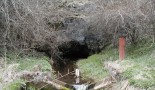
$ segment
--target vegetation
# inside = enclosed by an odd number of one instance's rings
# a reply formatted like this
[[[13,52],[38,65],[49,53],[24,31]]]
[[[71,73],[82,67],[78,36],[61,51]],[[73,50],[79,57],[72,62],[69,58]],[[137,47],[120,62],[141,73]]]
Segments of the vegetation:
[[[121,62],[122,67],[125,69],[123,75],[122,74],[123,79],[129,79],[130,84],[132,85],[146,89],[150,88],[151,87],[155,86],[155,56],[154,58],[155,50],[155,45],[154,43],[150,44],[152,43],[141,43],[137,45],[138,46],[128,48],[127,51],[127,57],[125,61]]]
[[[16,72],[21,72],[25,70],[30,71],[34,71],[35,66],[41,67],[41,71],[45,72],[52,71],[51,65],[49,64],[48,59],[52,60],[53,65],[57,66],[62,64],[60,62],[66,63],[70,58],[66,57],[74,56],[78,59],[82,52],[81,48],[73,48],[76,50],[72,50],[69,48],[75,47],[79,47],[84,46],[84,51],[89,51],[87,55],[90,53],[94,53],[100,51],[101,48],[103,51],[97,54],[97,53],[85,59],[80,60],[76,63],[82,74],[83,78],[91,78],[96,82],[102,79],[108,75],[107,71],[104,67],[104,63],[108,61],[114,61],[118,60],[118,50],[113,47],[118,47],[118,38],[122,36],[126,37],[127,43],[126,52],[126,56],[125,60],[119,63],[124,71],[122,74],[122,80],[128,80],[131,85],[145,89],[148,89],[155,86],[155,11],[155,0],[0,0],[0,67],[0,90],[3,83],[4,84],[3,80],[6,73],[3,75],[4,72],[7,72],[7,68],[12,65],[17,64]],[[14,83],[7,83],[5,90],[10,90],[7,88],[12,88],[12,90],[17,90],[19,85],[22,80],[15,80]],[[50,58],[43,54],[36,52],[35,50],[46,53]],[[76,41],[79,45],[72,44],[68,44],[73,41]],[[15,68],[10,67],[10,71]],[[79,18],[82,21],[78,21]],[[75,52],[73,55],[72,51]],[[112,46],[107,46],[110,44]],[[66,60],[62,60],[65,58]]]
[[[44,73],[48,72],[46,73],[50,73],[52,74],[51,78],[55,78],[55,76],[52,72],[52,68],[48,61],[49,59],[48,57],[43,54],[29,52],[28,54],[23,53],[25,54],[20,53],[20,55],[18,51],[13,51],[15,52],[8,52],[7,55],[6,60],[8,69],[7,72],[7,73],[11,73],[14,74],[14,72],[17,73],[22,73],[24,71],[32,71],[36,72],[36,70],[39,71],[37,70],[44,72]],[[18,78],[12,81],[12,80],[11,78],[8,82],[10,83],[7,83],[3,82],[3,77],[2,77],[4,73],[3,71],[4,70],[0,71],[0,84],[4,85],[3,86],[3,89],[6,90],[22,90],[19,88],[24,87],[30,90],[36,90],[35,87],[31,86],[25,87],[25,83],[28,82],[23,80],[24,79],[18,79]],[[13,68],[9,68],[12,65],[16,65],[15,67],[13,66],[11,67]],[[6,77],[7,78],[10,76]]]
[[[101,80],[108,75],[108,73],[104,66],[104,62],[109,61],[113,61],[118,59],[118,53],[117,49],[113,49],[110,47],[112,46],[108,47],[101,53],[97,54],[91,56],[86,59],[79,60],[77,63],[77,65],[81,72],[84,77],[91,78],[96,81],[100,81]]]
[[[23,85],[21,84],[25,82],[21,80],[17,80],[13,82],[6,85],[3,89],[4,90],[20,90],[21,87],[19,86]],[[29,89],[32,90],[34,89]]]
[[[151,35],[153,38],[155,33],[154,29],[155,25],[154,19],[155,17],[154,9],[155,11],[155,4],[154,0],[148,0],[150,1],[142,0],[87,0],[35,0],[31,1],[19,0],[1,0],[0,3],[1,8],[0,9],[0,23],[1,33],[3,34],[0,41],[4,44],[9,45],[7,46],[16,48],[17,46],[22,48],[22,46],[29,48],[32,47],[43,46],[43,44],[46,44],[53,48],[55,47],[57,43],[56,41],[58,35],[54,33],[60,26],[61,29],[63,25],[59,25],[62,21],[64,19],[67,17],[79,17],[85,19],[83,20],[87,20],[89,29],[89,33],[100,33],[102,32],[106,34],[109,33],[113,35],[113,41],[112,43],[116,42],[117,39],[120,33],[121,32],[125,32],[127,33],[127,37],[130,42],[131,43],[136,44],[139,39],[146,36],[147,35]],[[7,39],[7,43],[3,42]]]
[[[122,74],[122,80],[129,80],[130,85],[132,85],[136,87],[141,87],[139,88],[147,89],[153,87],[155,84],[155,55],[154,57],[155,51],[155,44],[150,42],[146,40],[142,40],[135,46],[128,45],[126,49],[126,58],[124,61],[120,62],[121,67],[122,67],[124,72]],[[80,60],[76,63],[82,74],[82,77],[87,79],[90,78],[94,80],[96,82],[101,80],[107,76],[109,74],[108,73],[104,66],[104,62],[110,61],[114,61],[118,60],[118,50],[112,47],[113,46],[108,46],[105,50],[98,54],[93,55],[85,59]],[[51,66],[48,62],[48,60],[49,58],[42,55],[37,56],[37,57],[31,53],[28,55],[19,55],[17,58],[17,54],[15,52],[13,53],[8,53],[7,56],[7,60],[8,64],[14,63],[18,63],[20,64],[17,70],[19,71],[28,70],[32,70],[35,65],[41,65],[43,71],[47,71],[51,70]],[[15,83],[11,83],[6,87],[8,88],[12,88],[12,90],[18,90],[19,87],[23,81],[19,80],[15,81],[13,82]],[[9,90],[5,88],[4,90]],[[14,59],[14,61],[10,60],[13,59]],[[34,89],[29,89],[32,90]]]
[[[155,86],[155,55],[154,57],[155,51],[155,44],[153,43],[147,42],[144,40],[143,40],[140,42],[135,46],[127,46],[126,51],[126,58],[124,61],[120,62],[121,68],[122,68],[124,72],[122,74],[122,80],[129,80],[130,85],[135,85],[133,86],[139,87],[145,89],[151,88],[151,87]],[[108,75],[107,71],[104,67],[104,65],[103,63],[107,61],[114,61],[118,60],[118,53],[116,49],[112,49],[111,47],[107,48],[102,53],[93,55],[89,57],[87,58],[89,59],[79,60],[77,64],[82,74],[82,76],[91,78],[95,80],[95,81],[99,81],[106,77]]]
[[[20,71],[26,70],[30,71],[35,67],[33,66],[39,65],[41,66],[41,70],[44,71],[51,71],[52,69],[52,68],[48,61],[49,59],[48,57],[43,54],[34,53],[30,52],[29,53],[28,55],[23,54],[23,55],[21,54],[20,56],[19,52],[8,52],[7,57],[7,64],[9,64],[18,63],[19,65],[17,70]]]

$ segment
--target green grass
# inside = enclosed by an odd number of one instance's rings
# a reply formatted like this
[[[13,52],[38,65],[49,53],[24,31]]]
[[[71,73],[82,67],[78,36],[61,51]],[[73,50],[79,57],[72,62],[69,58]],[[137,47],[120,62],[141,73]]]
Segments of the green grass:
[[[121,66],[122,67],[124,71],[122,74],[122,80],[124,80],[128,79],[131,86],[132,84],[133,86],[145,89],[151,88],[151,87],[155,86],[155,44],[145,41],[141,41],[135,46],[127,46],[126,49],[126,57],[124,61],[120,62]],[[108,75],[108,73],[106,69],[104,68],[103,63],[107,61],[113,61],[118,60],[118,50],[111,47],[109,47],[99,54],[96,54],[91,56],[86,59],[78,61],[77,64],[77,65],[81,72],[84,78],[85,77],[86,77],[94,79],[96,81],[102,80],[102,79]]]
[[[155,55],[154,57],[155,53],[155,44],[147,43],[138,43],[140,44],[135,47],[129,47],[127,50],[127,56],[125,61],[121,62],[122,67],[126,69],[125,70],[122,75],[123,79],[128,79],[131,85],[145,89],[149,89],[147,88],[155,86]]]
[[[41,71],[44,72],[49,72],[47,73],[51,72],[51,74],[53,75],[50,77],[55,78],[55,74],[54,76],[53,73],[51,71],[52,71],[52,68],[48,61],[49,59],[48,57],[42,54],[37,54],[39,55],[35,54],[35,55],[32,53],[27,54],[29,55],[21,54],[23,55],[19,54],[19,52],[17,51],[15,52],[8,52],[7,55],[7,63],[8,65],[15,64],[19,64],[19,65],[16,69],[17,74],[19,72],[25,71],[23,70],[30,71],[34,71],[34,67],[37,65],[41,66]],[[25,82],[24,80],[15,80],[12,82],[7,84],[4,88],[4,90],[20,90],[20,87],[22,83],[26,83]],[[33,87],[31,86],[27,87],[30,88],[27,90],[37,90]]]
[[[31,53],[28,55],[18,55],[18,52],[11,52],[13,53],[8,53],[7,56],[7,63],[9,64],[18,63],[19,64],[18,71],[21,71],[26,70],[31,71],[34,67],[36,65],[40,65],[43,72],[44,71],[45,73],[45,71],[49,71],[52,70],[51,66],[48,61],[49,59],[47,56],[43,55],[37,55],[39,56],[35,55],[31,55],[33,54]]]
[[[150,42],[143,41],[134,46],[127,46],[126,51],[126,57],[124,61],[120,62],[120,64],[122,68],[124,71],[122,74],[122,80],[129,80],[130,85],[131,85],[145,89],[152,88],[154,85],[155,87],[155,44],[150,43]],[[110,61],[114,61],[118,60],[118,50],[113,48],[110,46],[106,48],[105,49],[105,50],[98,54],[93,55],[85,59],[80,60],[76,63],[82,74],[83,78],[90,78],[94,80],[96,82],[101,80],[107,76],[108,74],[107,70],[104,67],[104,62]],[[41,65],[44,72],[45,71],[51,70],[51,67],[49,63],[48,62],[48,58],[43,55],[40,55],[39,57],[31,55],[29,56],[20,56],[20,54],[17,58],[17,54],[12,53],[7,55],[7,61],[10,65],[10,63],[19,63],[18,71],[26,70],[30,70],[36,65]],[[153,90],[155,89],[150,89]]]
[[[94,79],[95,80],[99,80],[104,77],[107,76],[108,73],[107,72],[103,66],[102,57],[102,55],[96,55],[98,54],[91,56],[87,59],[83,60],[80,60],[77,64],[81,72],[85,77]]]
[[[118,53],[116,49],[111,49],[111,47],[107,47],[105,51],[99,54],[96,54],[91,56],[86,59],[79,60],[77,63],[77,65],[81,72],[83,77],[85,78],[88,77],[86,78],[90,78],[92,79],[96,82],[101,80],[108,75],[108,73],[106,69],[104,67],[104,63],[105,61],[114,60],[118,59],[117,55]],[[111,55],[112,53],[112,57]]]
[[[8,84],[2,88],[4,89],[2,90],[20,90],[20,87],[23,82],[24,84],[24,81],[22,80],[17,80],[13,82]]]
[[[22,71],[23,70],[32,70],[35,65],[41,65],[42,69],[42,71],[48,71],[52,70],[51,66],[47,60],[47,58],[45,57],[40,58],[32,57],[28,57],[26,58],[22,58],[17,61],[17,63],[19,63],[20,64],[18,68],[18,70]]]
[[[26,89],[27,90],[36,90],[36,88],[32,86],[29,86],[25,87],[24,84],[25,86],[25,81],[24,81],[20,79],[16,80],[14,80],[14,81],[8,84],[3,87],[3,90],[22,90],[20,89],[24,86]]]

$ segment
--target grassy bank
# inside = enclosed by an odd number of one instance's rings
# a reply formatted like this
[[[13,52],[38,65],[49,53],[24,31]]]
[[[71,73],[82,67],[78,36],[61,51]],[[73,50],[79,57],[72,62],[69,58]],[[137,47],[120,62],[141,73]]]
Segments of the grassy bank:
[[[19,65],[17,69],[17,71],[22,71],[26,70],[30,71],[34,69],[33,68],[37,65],[39,65],[42,71],[47,71],[52,70],[51,66],[48,61],[49,59],[48,57],[41,53],[36,53],[38,52],[34,53],[30,52],[30,53],[26,55],[27,54],[21,54],[18,52],[8,52],[7,55],[7,64],[17,64],[15,63],[19,64]]]
[[[139,88],[147,89],[151,87],[155,86],[155,44],[149,42],[143,41],[141,42],[140,42],[135,46],[127,46],[126,49],[126,58],[124,61],[120,62],[121,66],[124,70],[123,74],[122,75],[122,80],[129,80],[130,85],[132,85],[136,87],[141,87]],[[78,66],[81,72],[84,77],[88,77],[94,79],[96,82],[101,80],[106,76],[108,75],[107,71],[104,67],[104,65],[103,63],[107,61],[114,61],[118,60],[118,50],[116,49],[112,49],[112,47],[109,47],[99,54],[93,55],[87,58],[88,59],[81,60],[77,62],[77,66]]]
[[[122,63],[121,61],[121,65],[125,70],[123,71],[125,71],[122,76],[123,76],[123,79],[128,79],[131,85],[145,89],[147,89],[151,87],[154,87],[154,89],[151,90],[154,90],[155,88],[155,60],[155,44],[144,42],[143,42],[139,44],[138,45],[133,47],[133,46],[128,48],[127,50],[127,54],[126,61],[125,59]]]
[[[6,58],[7,64],[7,70],[6,68],[7,73],[12,73],[12,74],[16,73],[20,73],[24,71],[34,71],[35,73],[35,70],[39,70],[46,73],[47,72],[51,72],[52,75],[52,70],[51,66],[48,61],[50,59],[43,54],[39,53],[33,53],[31,52],[27,54],[21,54],[21,53],[17,51],[15,52],[8,52],[6,57],[7,59]],[[6,72],[0,72],[0,83],[3,87],[3,90],[20,90],[21,85],[25,83],[26,81],[23,80],[18,78],[12,81],[13,80],[7,81],[10,83],[4,82],[3,77]],[[30,90],[35,90],[35,88],[34,88],[30,86],[31,87],[26,87]],[[53,74],[51,77],[55,77]],[[8,67],[13,67],[11,68]],[[2,71],[4,71],[3,69]]]
[[[91,78],[95,81],[99,81],[101,80],[108,75],[108,73],[106,69],[104,67],[104,62],[107,61],[113,61],[118,59],[118,53],[117,49],[112,49],[110,45],[109,47],[107,47],[104,51],[99,54],[96,54],[91,56],[86,59],[79,60],[77,63],[77,65],[81,72],[84,77]]]

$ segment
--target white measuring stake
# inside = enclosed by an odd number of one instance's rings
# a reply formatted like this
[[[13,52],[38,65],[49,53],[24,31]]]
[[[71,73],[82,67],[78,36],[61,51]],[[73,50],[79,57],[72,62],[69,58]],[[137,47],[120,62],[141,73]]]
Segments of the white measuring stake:
[[[80,78],[78,76],[76,79],[76,84],[80,83]]]
[[[80,75],[79,69],[77,69],[75,70],[75,74],[78,78]]]

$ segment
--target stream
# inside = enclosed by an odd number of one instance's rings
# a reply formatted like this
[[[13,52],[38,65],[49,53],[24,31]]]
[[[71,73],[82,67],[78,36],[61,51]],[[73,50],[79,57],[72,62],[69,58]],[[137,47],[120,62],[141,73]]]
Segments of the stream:
[[[78,69],[76,65],[74,64],[77,62],[73,62],[74,61],[67,63],[67,64],[64,68],[60,69],[60,70],[54,67],[55,73],[56,77],[57,75],[58,80],[62,81],[73,86],[75,89],[76,90],[87,90],[87,87],[89,83],[93,81],[94,80],[88,79],[83,79],[80,75],[78,78],[75,74],[76,69]]]

